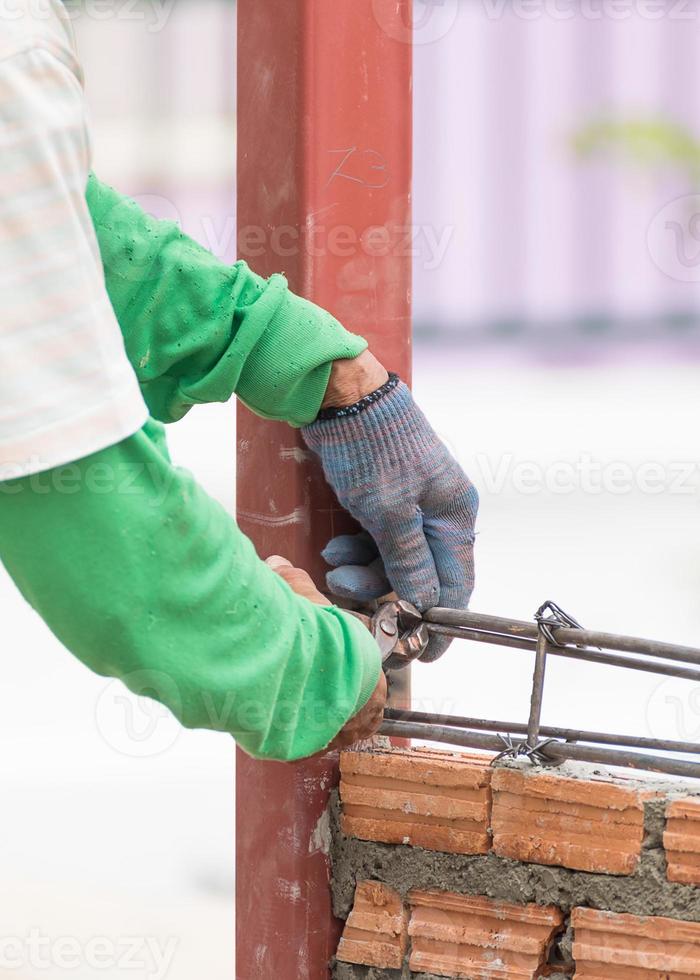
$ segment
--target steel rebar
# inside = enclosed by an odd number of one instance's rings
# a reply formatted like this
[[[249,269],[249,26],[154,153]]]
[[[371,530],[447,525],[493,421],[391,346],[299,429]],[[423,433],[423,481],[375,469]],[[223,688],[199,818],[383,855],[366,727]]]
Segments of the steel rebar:
[[[700,743],[693,743],[674,740],[632,736],[549,726],[541,726],[539,732],[542,737],[561,739],[568,742],[586,742],[604,745],[617,746],[661,752],[681,752],[700,755]],[[404,709],[388,708],[385,713],[386,720],[400,721],[412,724],[423,724],[453,728],[475,729],[488,732],[524,735],[528,734],[527,724],[497,720],[479,719],[470,717],[446,715],[440,713],[413,711]]]
[[[578,646],[594,647],[626,653],[637,653],[643,656],[655,657],[700,666],[700,649],[665,642],[589,630],[552,625],[551,628],[558,642]],[[539,629],[535,623],[458,610],[435,607],[424,614],[425,621],[436,625],[459,627],[536,641]]]
[[[423,615],[429,631],[441,635],[532,652],[535,659],[528,724],[494,721],[403,710],[388,710],[381,732],[403,738],[417,738],[501,753],[506,748],[514,754],[537,748],[537,755],[530,751],[531,761],[544,761],[556,764],[568,759],[648,770],[667,774],[700,778],[700,743],[612,734],[541,725],[546,663],[549,655],[700,682],[700,653],[700,649],[662,642],[589,630],[570,625],[576,622],[552,603],[546,603],[539,611],[547,609],[554,614],[545,620],[546,630],[533,623],[459,610],[434,608]],[[698,756],[695,761],[652,754],[656,752],[675,752]],[[526,742],[511,746],[510,735],[526,735]],[[538,744],[540,738],[558,740]]]
[[[543,701],[546,665],[548,646],[547,639],[544,632],[540,631],[536,643],[535,660],[532,687],[530,712],[527,731],[527,743],[533,749],[538,743]]]
[[[541,749],[541,753],[554,763],[572,760],[630,768],[687,777],[700,778],[700,762],[696,762],[613,749],[559,742],[551,742]],[[383,734],[397,738],[421,739],[499,752],[504,748],[503,743],[497,736],[468,730],[398,721],[386,720],[379,731]]]
[[[549,655],[612,666],[675,677],[700,683],[700,671],[663,662],[639,660],[632,657],[621,656],[600,650],[570,646],[560,647],[547,644],[547,651]],[[536,636],[530,639],[449,625],[436,624],[431,621],[428,625],[429,632],[477,642],[481,642],[536,652]]]

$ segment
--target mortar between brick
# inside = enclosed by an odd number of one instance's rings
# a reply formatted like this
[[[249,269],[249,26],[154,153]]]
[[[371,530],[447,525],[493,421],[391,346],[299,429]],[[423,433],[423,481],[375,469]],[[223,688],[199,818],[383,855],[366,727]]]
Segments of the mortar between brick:
[[[336,914],[347,915],[357,879],[380,879],[406,898],[411,889],[438,890],[523,904],[556,905],[568,915],[574,907],[583,906],[639,915],[665,916],[683,921],[700,922],[700,888],[666,880],[666,858],[663,846],[667,800],[697,794],[698,788],[624,777],[619,778],[620,794],[612,793],[605,802],[614,805],[604,816],[612,824],[644,824],[640,862],[634,874],[625,877],[525,863],[493,854],[453,854],[402,845],[388,845],[345,837],[340,830],[337,793],[332,802],[332,831],[333,895]],[[403,971],[380,970],[337,963],[334,974],[335,980],[440,980],[435,974],[411,974],[405,966]],[[569,931],[560,937],[550,969],[565,969],[540,980],[570,980],[571,936]],[[600,785],[618,776],[595,769],[563,767],[556,773],[569,779],[592,780]],[[569,810],[550,798],[533,802],[532,810],[545,809],[553,813]],[[574,789],[579,798],[576,807],[582,818],[589,816],[589,791]],[[629,790],[639,791],[637,817],[624,808]],[[458,785],[449,774],[450,788],[435,795],[455,798]],[[509,764],[506,768],[522,772],[523,766]],[[430,757],[428,752],[421,759],[423,769]],[[513,780],[502,776],[503,788]],[[666,798],[649,798],[660,791]]]
[[[663,804],[653,800],[644,804],[645,842],[639,864],[634,874],[622,877],[575,871],[564,868],[522,863],[490,853],[485,855],[457,855],[402,845],[387,845],[345,837],[340,830],[338,794],[334,793],[332,803],[332,836],[331,857],[333,872],[332,884],[335,913],[345,919],[352,905],[356,881],[364,879],[382,880],[405,897],[411,889],[442,890],[528,904],[555,905],[567,912],[580,905],[639,915],[659,915],[687,921],[700,921],[700,888],[667,881],[665,856],[660,842],[659,809],[663,814]]]
[[[332,975],[334,980],[445,980],[445,978],[433,974],[409,972],[407,969],[403,971],[393,970],[382,970],[343,963],[336,963],[333,967]],[[571,980],[571,975],[556,973],[545,977],[540,977],[539,980]]]

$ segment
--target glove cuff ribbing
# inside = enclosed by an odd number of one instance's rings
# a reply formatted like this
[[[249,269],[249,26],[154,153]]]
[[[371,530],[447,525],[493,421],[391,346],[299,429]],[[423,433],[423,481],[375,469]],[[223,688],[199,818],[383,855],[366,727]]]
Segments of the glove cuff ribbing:
[[[401,471],[408,461],[421,461],[429,467],[444,449],[414,400],[410,390],[395,374],[384,385],[354,405],[319,417],[316,421],[302,428],[303,437],[309,448],[319,455],[335,489],[341,492],[376,479],[376,460],[382,460],[386,471]]]
[[[315,421],[328,421],[333,419],[349,417],[357,415],[382,398],[400,384],[400,379],[397,374],[390,372],[388,380],[380,387],[349,406],[325,408],[320,411]]]

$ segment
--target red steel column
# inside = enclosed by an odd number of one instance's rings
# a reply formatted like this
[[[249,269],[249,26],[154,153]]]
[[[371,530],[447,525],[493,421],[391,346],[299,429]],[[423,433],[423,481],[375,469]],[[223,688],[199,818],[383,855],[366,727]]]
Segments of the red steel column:
[[[411,182],[411,0],[238,0],[238,209],[239,253],[258,273],[286,272],[292,289],[332,311],[350,330],[364,335],[383,364],[410,379]],[[237,980],[324,980],[337,943],[338,928],[331,909],[324,815],[330,790],[337,781],[337,759],[330,757],[298,765],[256,762],[237,752],[237,930]],[[277,552],[310,571],[321,587],[325,569],[318,553],[331,536],[350,526],[294,429],[258,419],[241,406],[238,418],[238,521],[263,558]]]

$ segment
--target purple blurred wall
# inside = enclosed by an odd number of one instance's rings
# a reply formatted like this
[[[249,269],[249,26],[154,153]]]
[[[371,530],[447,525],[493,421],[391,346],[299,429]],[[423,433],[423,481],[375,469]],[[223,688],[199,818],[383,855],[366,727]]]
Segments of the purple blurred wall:
[[[673,165],[643,166],[602,152],[584,160],[573,150],[573,138],[584,124],[597,120],[664,120],[685,126],[700,140],[700,4],[668,2],[664,18],[650,20],[643,16],[644,4],[617,5],[625,19],[594,18],[596,4],[560,3],[559,11],[580,12],[569,20],[554,16],[555,4],[531,5],[532,20],[517,16],[517,5],[497,18],[492,12],[510,5],[445,0],[433,7],[445,33],[437,42],[416,45],[416,155],[415,222],[436,228],[436,239],[453,231],[444,259],[434,270],[425,248],[416,263],[416,320],[476,331],[501,322],[524,320],[556,326],[575,318],[644,319],[699,310],[698,284],[678,282],[656,266],[647,247],[647,227],[666,202],[695,189],[684,169]],[[596,5],[601,14],[613,9],[604,3]]]
[[[682,126],[700,139],[700,1],[588,0],[415,0],[415,252],[415,309],[417,329],[473,337],[522,331],[550,337],[612,324],[618,336],[690,324],[700,311],[700,265],[692,248],[700,243],[690,234],[690,276],[654,256],[648,242],[650,223],[666,203],[697,188],[686,166],[662,160],[654,165],[603,152],[580,158],[572,141],[584,125],[600,120],[661,120]],[[77,20],[95,126],[96,169],[123,189],[146,196],[143,203],[160,213],[180,217],[185,229],[227,259],[234,259],[235,113],[235,4],[229,0],[182,0],[159,7],[169,15],[157,30],[155,9],[142,5],[143,20],[96,20],[84,15]]]

